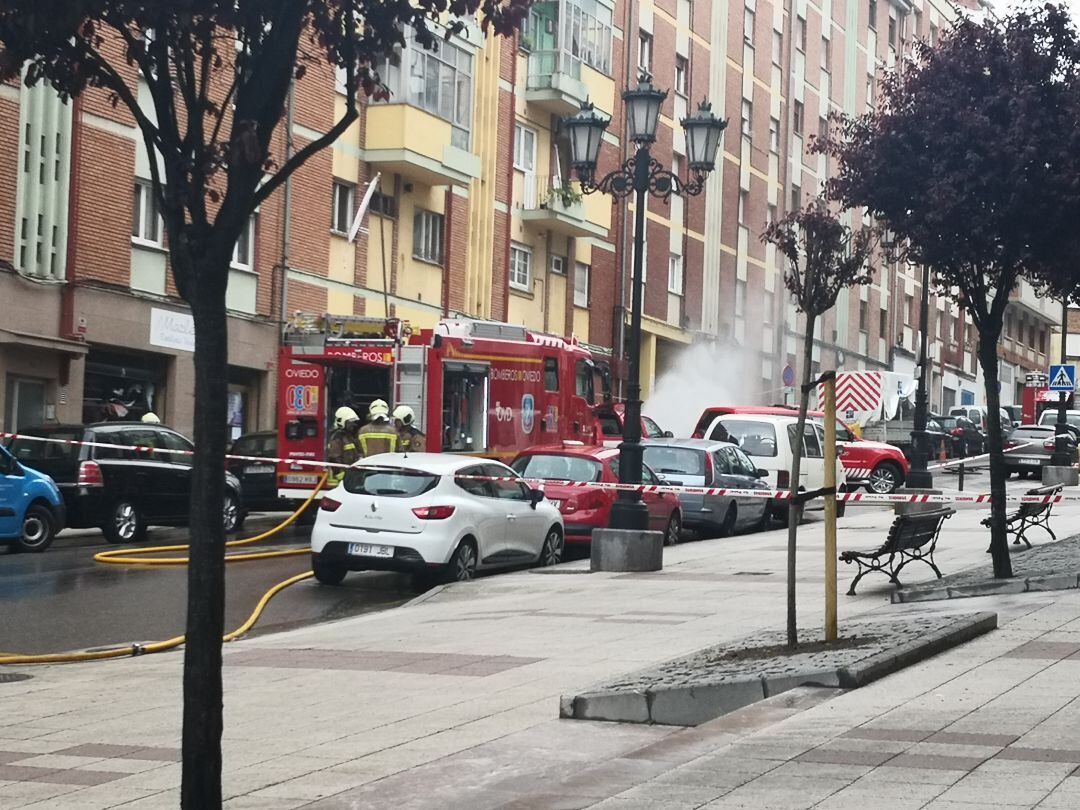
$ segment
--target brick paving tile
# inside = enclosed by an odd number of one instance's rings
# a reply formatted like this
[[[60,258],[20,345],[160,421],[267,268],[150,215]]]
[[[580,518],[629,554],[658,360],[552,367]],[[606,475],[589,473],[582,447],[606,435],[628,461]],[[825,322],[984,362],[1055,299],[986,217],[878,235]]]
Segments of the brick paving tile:
[[[934,730],[900,729],[879,728],[871,727],[859,727],[846,732],[840,736],[849,738],[909,742],[919,742],[934,734]]]
[[[985,761],[986,757],[965,757],[933,756],[909,754],[900,754],[885,763],[883,767],[923,768],[923,769],[942,770],[972,771]]]
[[[13,765],[0,765],[0,781],[17,782],[36,781],[55,772],[55,769]]]
[[[0,765],[5,765],[20,760],[29,758],[35,756],[35,754],[29,754],[24,752],[0,751]]]
[[[1068,642],[1038,641],[1032,641],[1021,645],[1003,654],[1004,658],[1025,658],[1062,660],[1080,652],[1080,644]]]
[[[797,761],[813,763],[848,765],[862,765],[877,766],[882,764],[891,758],[894,754],[875,751],[859,751],[819,748],[803,753],[796,758]]]
[[[1022,747],[1008,747],[997,754],[995,758],[1001,759],[1020,760],[1044,762],[1080,763],[1080,751],[1064,749],[1032,748]]]
[[[129,774],[112,772],[77,769],[60,769],[40,777],[35,780],[57,784],[93,786],[113,781],[129,776]]]
[[[72,746],[51,753],[60,755],[105,758],[119,758],[127,756],[141,746],[134,745],[120,745],[96,743],[91,743]]]
[[[1002,747],[1010,745],[1018,739],[1017,735],[958,732],[941,731],[931,736],[925,742],[930,743],[949,744],[975,746]]]

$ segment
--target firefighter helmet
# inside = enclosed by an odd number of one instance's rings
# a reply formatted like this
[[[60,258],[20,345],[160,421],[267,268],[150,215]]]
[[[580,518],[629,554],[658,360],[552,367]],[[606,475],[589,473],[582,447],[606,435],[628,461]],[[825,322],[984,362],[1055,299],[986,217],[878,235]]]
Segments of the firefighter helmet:
[[[141,418],[141,422],[148,424],[160,424],[160,419],[155,413],[151,412],[146,412]]]
[[[383,399],[377,399],[370,404],[368,414],[370,419],[375,420],[384,420],[388,419],[390,413],[388,404]]]
[[[360,422],[359,417],[355,411],[351,407],[345,406],[341,406],[335,412],[334,429],[344,429],[350,422],[355,423]]]
[[[394,419],[400,421],[404,426],[408,427],[412,425],[415,418],[414,413],[411,407],[404,405],[400,405],[394,409],[393,414]]]

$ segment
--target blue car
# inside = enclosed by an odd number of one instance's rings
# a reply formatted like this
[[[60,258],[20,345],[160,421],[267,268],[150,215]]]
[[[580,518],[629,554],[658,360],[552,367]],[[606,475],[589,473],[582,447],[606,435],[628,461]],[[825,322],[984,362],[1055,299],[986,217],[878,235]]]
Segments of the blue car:
[[[20,464],[4,447],[0,446],[0,543],[14,543],[19,550],[38,553],[49,547],[55,536],[64,526],[65,513],[63,499],[54,481],[48,476]]]

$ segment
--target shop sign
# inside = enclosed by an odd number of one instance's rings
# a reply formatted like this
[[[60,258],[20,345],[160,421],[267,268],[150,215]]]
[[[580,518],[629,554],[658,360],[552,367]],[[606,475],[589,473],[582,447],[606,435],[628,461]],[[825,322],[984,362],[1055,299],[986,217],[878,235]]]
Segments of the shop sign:
[[[193,352],[195,348],[195,330],[192,316],[187,313],[151,308],[149,344],[156,346]]]

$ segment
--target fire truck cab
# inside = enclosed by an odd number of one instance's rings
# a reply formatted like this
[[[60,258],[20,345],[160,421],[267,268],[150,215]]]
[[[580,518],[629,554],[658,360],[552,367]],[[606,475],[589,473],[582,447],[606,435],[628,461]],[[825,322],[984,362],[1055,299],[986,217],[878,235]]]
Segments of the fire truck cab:
[[[609,375],[577,341],[534,332],[516,325],[466,319],[447,319],[416,334],[401,320],[297,313],[287,327],[279,357],[278,497],[306,499],[323,471],[315,462],[323,462],[335,409],[347,404],[365,420],[369,404],[377,399],[413,408],[417,426],[425,435],[427,452],[454,452],[508,460],[529,445],[574,440],[589,444],[598,441],[593,405],[610,399]]]

